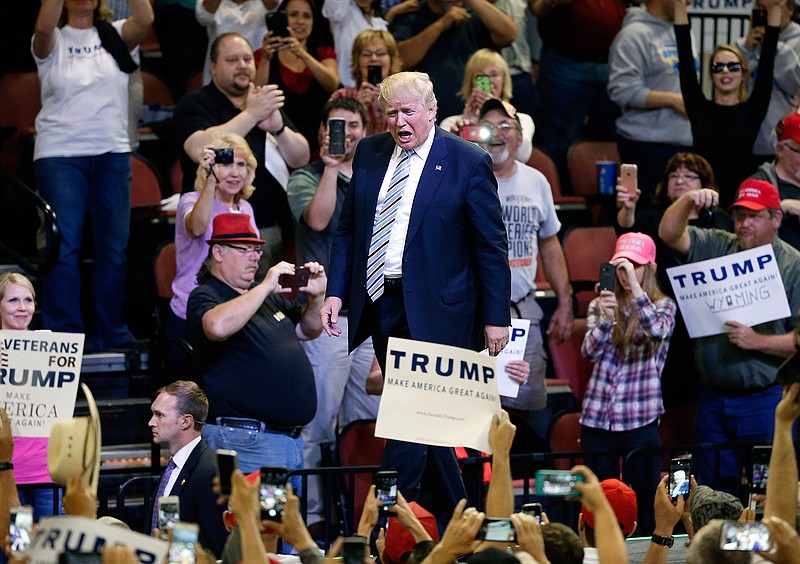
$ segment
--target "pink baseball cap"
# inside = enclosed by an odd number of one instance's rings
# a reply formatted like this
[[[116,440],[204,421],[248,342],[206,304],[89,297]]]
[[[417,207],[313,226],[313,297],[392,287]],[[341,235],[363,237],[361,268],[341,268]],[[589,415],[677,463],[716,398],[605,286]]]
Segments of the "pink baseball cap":
[[[764,180],[746,179],[741,184],[737,192],[737,197],[735,202],[728,208],[741,207],[756,211],[760,211],[764,209],[780,210],[780,197],[777,188],[769,182]]]
[[[656,262],[656,248],[653,239],[648,235],[638,232],[632,232],[621,235],[616,242],[615,252],[611,259],[612,261],[621,258],[626,258],[637,264],[643,265]]]

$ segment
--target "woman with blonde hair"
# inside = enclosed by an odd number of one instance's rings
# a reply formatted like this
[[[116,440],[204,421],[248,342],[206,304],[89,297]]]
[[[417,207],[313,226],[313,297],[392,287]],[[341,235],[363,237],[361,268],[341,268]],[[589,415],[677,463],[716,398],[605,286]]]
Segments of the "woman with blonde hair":
[[[387,131],[388,127],[383,109],[378,102],[380,90],[379,84],[387,77],[402,71],[402,65],[397,44],[391,33],[383,30],[364,30],[355,38],[352,48],[352,56],[350,71],[355,82],[358,86],[354,88],[340,88],[332,93],[329,100],[343,97],[354,98],[363,104],[366,110],[365,135],[370,135]],[[375,83],[371,82],[368,70],[370,66],[380,66],[380,80]],[[322,138],[325,124],[320,124]]]
[[[589,307],[586,332],[581,349],[582,355],[594,363],[594,368],[584,396],[581,418],[581,444],[584,451],[612,452],[615,456],[624,457],[636,448],[658,448],[661,444],[658,431],[659,418],[664,412],[660,380],[675,322],[676,303],[661,291],[656,280],[656,247],[652,238],[642,233],[627,233],[618,238],[615,251],[610,262],[616,270],[612,289],[602,288]],[[642,487],[633,489],[650,494],[658,482],[660,466],[654,465],[649,471],[644,457],[637,460],[643,466],[630,473]],[[593,468],[601,479],[619,476],[606,456],[586,463]]]
[[[718,45],[709,60],[709,71],[712,84],[712,100],[706,99],[698,82],[692,50],[685,0],[675,0],[675,31],[678,49],[680,82],[683,100],[692,130],[694,151],[707,159],[717,175],[720,197],[720,207],[726,208],[732,203],[740,183],[756,170],[752,163],[753,146],[767,112],[773,85],[773,69],[780,27],[782,7],[787,0],[772,0],[767,11],[767,24],[754,86],[749,99],[746,87],[750,70],[742,51],[731,45]]]
[[[36,293],[30,280],[22,274],[14,272],[7,272],[0,275],[0,329],[27,331],[33,318],[36,304]],[[17,485],[36,484],[43,484],[52,482],[48,469],[47,461],[48,437],[19,437],[15,436],[12,461],[15,481]],[[22,504],[33,505],[36,519],[53,514],[53,489],[46,488],[25,492],[21,488],[18,492]]]
[[[463,82],[458,94],[465,102],[464,110],[461,115],[450,116],[442,120],[440,126],[444,129],[458,134],[460,128],[465,125],[478,125],[480,116],[480,111],[486,101],[490,99],[498,99],[508,103],[512,97],[512,81],[509,66],[498,52],[491,49],[483,48],[475,52],[466,63]],[[532,141],[535,129],[534,123],[530,115],[518,112],[522,133],[522,142],[515,157],[522,162],[527,162],[532,152]]]
[[[211,237],[214,217],[222,213],[240,213],[249,215],[252,227],[257,232],[256,223],[251,205],[246,201],[254,191],[253,183],[257,162],[246,140],[239,135],[228,133],[216,135],[203,150],[195,180],[195,191],[182,195],[177,206],[175,238],[177,273],[172,285],[174,295],[170,302],[170,311],[164,332],[166,338],[183,338],[186,328],[186,308],[189,295],[197,286],[197,274],[210,249],[205,241]],[[232,154],[225,158],[225,149],[232,149]]]

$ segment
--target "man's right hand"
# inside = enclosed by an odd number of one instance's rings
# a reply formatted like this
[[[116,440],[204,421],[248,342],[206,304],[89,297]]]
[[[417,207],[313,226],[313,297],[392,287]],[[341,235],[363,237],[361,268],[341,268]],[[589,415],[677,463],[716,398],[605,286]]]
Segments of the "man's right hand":
[[[677,504],[673,505],[668,488],[668,484],[669,476],[664,476],[659,483],[655,493],[654,504],[655,526],[654,532],[663,536],[672,536],[674,527],[681,519],[685,504],[685,501],[682,495],[678,497]]]
[[[326,299],[324,304],[320,310],[320,314],[323,328],[328,336],[339,336],[341,333],[341,329],[335,325],[338,321],[338,316],[342,306],[342,300],[334,295]]]
[[[470,18],[470,13],[465,8],[455,5],[451,5],[453,6],[438,19],[442,24],[445,31],[453,27],[461,25],[467,22]]]
[[[763,43],[764,36],[766,28],[762,26],[754,27],[752,24],[752,15],[751,15],[749,28],[747,37],[745,43],[748,47],[753,48]]]
[[[707,188],[702,188],[700,189],[690,190],[684,193],[680,198],[688,200],[692,202],[696,210],[702,210],[700,209],[715,207],[719,205],[719,193],[714,190]]]
[[[789,426],[793,425],[800,415],[800,402],[798,402],[798,394],[800,394],[800,383],[793,383],[790,387],[784,388],[781,401],[777,405],[775,413],[775,420],[776,424],[783,424]]]
[[[257,122],[261,122],[271,116],[274,111],[278,110],[284,106],[285,98],[283,91],[273,84],[262,86],[257,86],[251,83],[249,87],[244,109],[242,110],[253,116]]]

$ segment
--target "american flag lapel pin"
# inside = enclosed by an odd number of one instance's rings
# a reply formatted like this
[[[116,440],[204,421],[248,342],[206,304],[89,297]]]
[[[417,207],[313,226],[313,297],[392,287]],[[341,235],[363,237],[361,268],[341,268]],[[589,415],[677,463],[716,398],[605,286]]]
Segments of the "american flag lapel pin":
[[[436,165],[435,169],[438,171],[441,171],[442,169],[441,165]]]

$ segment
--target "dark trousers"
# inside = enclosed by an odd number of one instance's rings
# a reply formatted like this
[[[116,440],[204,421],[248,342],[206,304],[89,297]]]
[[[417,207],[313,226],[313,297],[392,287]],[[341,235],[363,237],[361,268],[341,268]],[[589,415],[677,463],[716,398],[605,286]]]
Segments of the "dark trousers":
[[[442,532],[452,516],[453,509],[459,500],[467,496],[453,448],[432,446],[389,439],[386,444],[381,468],[398,471],[398,489],[408,501],[416,501],[436,517],[440,532]],[[367,307],[365,313],[370,321],[375,352],[384,374],[386,370],[386,356],[389,336],[411,339],[405,309],[401,280],[387,280],[383,296],[373,303],[367,297]]]
[[[656,421],[642,427],[627,431],[610,431],[581,426],[581,447],[583,451],[609,451],[623,458],[632,451],[638,448],[659,448],[661,444]],[[636,493],[637,497],[639,530],[638,536],[651,534],[655,524],[652,510],[655,491],[660,479],[661,462],[660,455],[637,457],[629,468],[625,481],[629,483]],[[608,478],[619,478],[608,458],[596,458],[586,456],[586,463],[597,475],[601,481]]]

